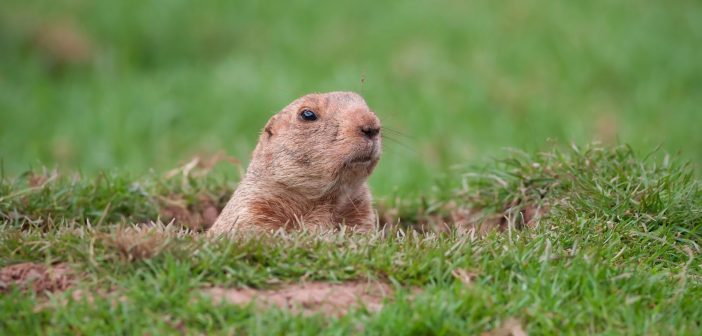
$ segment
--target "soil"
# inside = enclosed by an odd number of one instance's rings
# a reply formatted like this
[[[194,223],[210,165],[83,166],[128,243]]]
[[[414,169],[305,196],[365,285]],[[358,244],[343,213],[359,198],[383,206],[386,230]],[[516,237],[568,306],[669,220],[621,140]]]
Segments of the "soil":
[[[389,284],[355,282],[339,283],[311,282],[310,283],[292,284],[275,289],[259,290],[247,288],[233,288],[213,287],[205,289],[204,293],[209,296],[217,303],[225,302],[237,305],[247,305],[253,303],[262,308],[277,307],[283,309],[289,309],[294,312],[309,315],[320,313],[324,315],[335,316],[342,316],[352,309],[362,307],[372,312],[379,311],[382,307],[384,300],[393,294],[392,288]]]
[[[28,262],[7,266],[0,269],[0,292],[7,292],[13,287],[18,287],[22,290],[27,291],[33,291],[36,293],[41,293],[63,291],[70,287],[74,283],[75,279],[73,272],[67,265],[63,263],[49,266],[43,264],[31,263]]]

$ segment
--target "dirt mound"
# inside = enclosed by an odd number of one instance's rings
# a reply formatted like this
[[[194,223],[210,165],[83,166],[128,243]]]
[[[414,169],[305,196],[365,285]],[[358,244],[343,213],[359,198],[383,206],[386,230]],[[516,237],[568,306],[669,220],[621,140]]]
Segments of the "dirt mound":
[[[379,311],[382,307],[384,299],[392,295],[393,291],[391,286],[383,283],[371,283],[351,282],[338,284],[319,282],[292,284],[275,289],[263,290],[214,287],[205,289],[205,294],[211,297],[216,303],[225,302],[240,305],[244,305],[254,302],[258,306],[264,308],[277,307],[308,315],[319,313],[332,316],[339,316],[343,315],[352,308],[364,307],[369,311]]]
[[[34,263],[22,263],[4,267],[0,271],[0,292],[6,292],[12,287],[16,286],[23,290],[30,290],[38,293],[64,291],[72,285],[75,279],[71,270],[67,265],[62,263],[50,266]]]

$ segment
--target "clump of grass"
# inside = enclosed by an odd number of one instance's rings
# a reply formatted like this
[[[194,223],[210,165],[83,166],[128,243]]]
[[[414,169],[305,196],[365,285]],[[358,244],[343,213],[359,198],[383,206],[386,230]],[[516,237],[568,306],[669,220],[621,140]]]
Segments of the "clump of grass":
[[[557,149],[546,152],[531,154],[515,151],[506,159],[497,160],[492,164],[482,168],[480,173],[465,173],[462,186],[455,195],[469,205],[509,216],[525,217],[525,210],[535,207],[545,209],[548,225],[558,225],[583,221],[604,223],[610,226],[619,225],[639,226],[645,230],[668,229],[673,231],[677,237],[702,241],[702,190],[690,165],[678,163],[665,154],[661,162],[655,161],[652,154],[642,158],[629,146],[604,147],[594,144],[582,147],[573,146],[567,150]]]
[[[642,157],[627,145],[609,146],[590,144],[582,147],[558,148],[533,154],[512,150],[507,158],[499,159],[480,167],[474,167],[433,193],[414,199],[392,199],[380,203],[381,219],[390,224],[400,223],[408,227],[444,230],[454,228],[476,230],[484,233],[493,229],[506,230],[510,228],[573,225],[577,223],[585,225],[635,228],[645,234],[655,231],[669,233],[671,239],[702,242],[702,189],[691,166],[671,159],[667,154],[659,161],[654,153]]]
[[[153,184],[134,181],[128,175],[102,173],[91,179],[76,175],[60,175],[56,172],[45,173],[27,172],[12,180],[5,178],[1,181],[2,196],[0,196],[0,215],[4,221],[17,224],[30,224],[40,226],[50,225],[55,222],[71,221],[86,222],[113,222],[129,220],[137,221],[155,217],[157,208],[151,195]]]
[[[160,217],[166,222],[176,218],[180,224],[202,230],[204,218],[199,212],[209,211],[207,220],[211,220],[211,212],[222,208],[233,188],[233,182],[226,180],[224,176],[207,175],[195,176],[177,171],[176,176],[160,176],[153,173],[142,178],[136,179],[127,174],[113,172],[109,173],[104,172],[91,179],[77,174],[69,175],[43,169],[43,171],[28,171],[15,178],[3,177],[0,181],[0,220],[11,225],[44,227],[74,222],[95,225],[114,223],[141,223],[155,221]]]

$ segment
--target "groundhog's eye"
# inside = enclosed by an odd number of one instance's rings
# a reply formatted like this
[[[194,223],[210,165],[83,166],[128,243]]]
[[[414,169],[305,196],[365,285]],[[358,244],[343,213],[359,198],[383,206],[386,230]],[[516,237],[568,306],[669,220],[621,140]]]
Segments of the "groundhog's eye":
[[[305,121],[313,121],[317,120],[317,115],[312,111],[308,109],[303,109],[300,114],[300,118]]]

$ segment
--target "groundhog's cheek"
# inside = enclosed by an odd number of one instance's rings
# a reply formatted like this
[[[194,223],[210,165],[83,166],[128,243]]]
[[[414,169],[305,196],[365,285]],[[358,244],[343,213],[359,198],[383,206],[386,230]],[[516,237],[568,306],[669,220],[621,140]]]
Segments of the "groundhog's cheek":
[[[341,144],[335,148],[336,154],[340,161],[343,161],[349,158],[349,157],[353,157],[354,155],[357,151],[356,144],[347,142]]]

